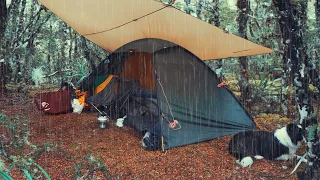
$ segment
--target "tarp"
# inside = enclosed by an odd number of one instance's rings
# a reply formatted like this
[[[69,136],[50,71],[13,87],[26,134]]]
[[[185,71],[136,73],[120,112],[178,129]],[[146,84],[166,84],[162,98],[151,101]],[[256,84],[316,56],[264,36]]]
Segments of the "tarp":
[[[69,25],[80,34],[104,49],[111,52],[128,43],[135,40],[147,38],[155,38],[169,41],[179,45],[190,51],[202,60],[218,59],[222,58],[246,56],[273,52],[273,50],[259,45],[234,35],[227,33],[223,30],[176,9],[175,8],[153,0],[38,0],[45,6]]]

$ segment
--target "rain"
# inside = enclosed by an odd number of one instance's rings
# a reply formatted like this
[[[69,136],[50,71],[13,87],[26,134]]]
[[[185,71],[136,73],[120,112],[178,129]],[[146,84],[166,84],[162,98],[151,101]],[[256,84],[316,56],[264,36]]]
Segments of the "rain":
[[[305,180],[320,179],[320,147],[318,120],[320,116],[320,63],[319,58],[320,0],[123,0],[0,0],[0,179],[78,179],[286,179]]]

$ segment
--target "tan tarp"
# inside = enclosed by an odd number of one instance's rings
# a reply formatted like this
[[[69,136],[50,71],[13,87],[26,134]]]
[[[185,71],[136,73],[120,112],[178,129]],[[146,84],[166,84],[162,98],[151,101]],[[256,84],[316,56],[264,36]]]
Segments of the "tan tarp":
[[[227,33],[220,29],[163,3],[152,0],[38,0],[45,6],[79,33],[105,50],[112,52],[118,48],[132,41],[145,38],[155,38],[167,40],[177,44],[185,48],[203,60],[254,55],[273,52],[273,50],[256,44],[231,34]]]

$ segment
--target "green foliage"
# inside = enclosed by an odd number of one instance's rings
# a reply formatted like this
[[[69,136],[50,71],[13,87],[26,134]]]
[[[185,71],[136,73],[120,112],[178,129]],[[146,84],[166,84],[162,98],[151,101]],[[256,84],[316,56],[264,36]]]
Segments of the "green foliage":
[[[28,180],[32,180],[32,178],[29,172],[27,172],[29,171],[25,169],[21,169],[22,172],[26,175],[26,179]]]
[[[7,139],[10,137],[10,142],[5,146],[9,147],[4,147],[1,138],[0,141],[0,154],[5,158],[7,162],[11,163],[11,166],[8,168],[1,166],[7,171],[4,176],[4,173],[0,173],[3,177],[8,179],[8,175],[12,169],[17,168],[23,172],[28,180],[31,179],[42,179],[42,176],[38,173],[37,168],[41,170],[47,179],[50,179],[49,175],[45,172],[46,171],[34,162],[44,153],[51,151],[52,147],[50,145],[36,146],[30,143],[28,140],[29,133],[28,128],[28,121],[18,116],[12,117],[14,118],[9,118],[3,114],[0,114],[0,124],[4,125],[9,132]],[[22,150],[27,148],[31,148],[29,153],[27,153]]]
[[[238,35],[238,24],[236,20],[237,16],[237,11],[233,9],[230,8],[228,3],[226,2],[228,1],[220,1],[220,28],[224,29],[229,32],[229,33]]]
[[[10,141],[10,145],[12,145],[14,149],[19,149],[23,147],[27,141],[27,138],[29,134],[28,131],[28,121],[24,119],[22,119],[17,116],[13,118],[7,118],[5,115],[1,114],[0,115],[0,124],[6,125],[5,126],[10,133],[12,137],[12,141]]]
[[[13,180],[13,178],[12,178],[7,174],[0,170],[0,177],[1,175],[4,179],[5,180]]]
[[[0,50],[1,58],[8,59],[13,70],[12,80],[19,82],[24,79],[26,83],[31,83],[32,81],[37,85],[43,81],[44,81],[56,84],[61,84],[61,77],[65,75],[64,71],[75,71],[73,74],[80,72],[76,69],[74,70],[75,66],[81,59],[88,67],[92,60],[96,65],[103,59],[105,58],[106,52],[96,45],[86,40],[88,47],[88,51],[92,52],[95,55],[87,59],[84,55],[84,51],[81,42],[81,37],[71,28],[59,18],[51,13],[53,12],[44,9],[38,1],[27,1],[25,5],[19,1],[20,3],[13,4],[13,1],[8,1],[8,6],[12,3],[11,10],[9,13],[8,23],[4,33],[3,39],[0,44]],[[75,79],[81,79],[82,75],[76,75]],[[42,77],[50,75],[48,78],[43,79]]]
[[[67,72],[65,76],[62,78],[66,79],[67,82],[75,82],[75,85],[79,84],[83,79],[87,77],[89,73],[89,69],[87,65],[86,61],[79,61],[76,63],[74,63],[74,67],[73,71],[71,71]]]
[[[5,165],[2,159],[0,159],[0,170],[2,170],[6,169]]]
[[[9,118],[3,114],[0,113],[0,124],[4,125],[6,129],[10,132],[9,137],[11,137],[8,147],[4,147],[1,138],[0,141],[0,176],[7,180],[13,179],[8,174],[15,168],[24,173],[25,177],[29,180],[34,179],[44,179],[51,180],[49,175],[41,166],[36,163],[42,154],[51,152],[55,151],[59,151],[63,153],[65,157],[72,161],[75,165],[74,172],[76,179],[94,179],[95,177],[94,172],[101,171],[106,179],[111,179],[110,173],[106,168],[106,166],[101,159],[96,159],[90,154],[73,158],[69,152],[62,149],[56,145],[47,143],[38,146],[31,144],[28,140],[28,136],[29,134],[27,126],[28,121],[23,119],[18,116],[11,118]],[[10,164],[9,168],[6,167],[3,161],[2,156],[6,162]],[[31,150],[28,152],[24,151],[27,149]]]
[[[311,142],[316,139],[313,138],[316,136],[314,136],[317,130],[317,125],[313,125],[310,129],[308,133],[308,139],[307,137],[308,142]]]
[[[35,68],[32,70],[32,74],[31,77],[36,86],[37,86],[42,83],[44,82],[44,77],[43,66],[39,66],[41,67]]]
[[[51,180],[50,176],[48,174],[42,167],[37,164],[34,164],[37,166],[37,169],[38,167],[45,176],[48,180]]]

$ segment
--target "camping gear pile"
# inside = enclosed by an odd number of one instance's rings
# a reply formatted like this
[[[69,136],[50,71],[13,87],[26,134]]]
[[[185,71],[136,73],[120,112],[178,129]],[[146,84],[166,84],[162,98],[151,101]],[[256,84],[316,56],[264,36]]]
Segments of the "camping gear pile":
[[[235,96],[217,76],[202,60],[207,60],[263,54],[273,52],[272,50],[231,34],[212,25],[191,16],[174,8],[171,4],[165,4],[152,0],[140,0],[139,2],[131,0],[86,1],[70,0],[40,0],[40,2],[72,27],[81,35],[111,53],[80,85],[78,89],[84,92],[89,92],[90,96],[85,98],[85,102],[114,120],[125,117],[123,124],[132,127],[144,135],[142,145],[151,150],[160,149],[165,150],[180,146],[196,143],[231,134],[256,128],[252,118]]]
[[[34,98],[34,102],[38,110],[49,114],[57,114],[70,112],[72,110],[71,103],[71,99],[72,91],[70,90],[60,90],[58,91],[52,92],[48,92],[35,94]]]

